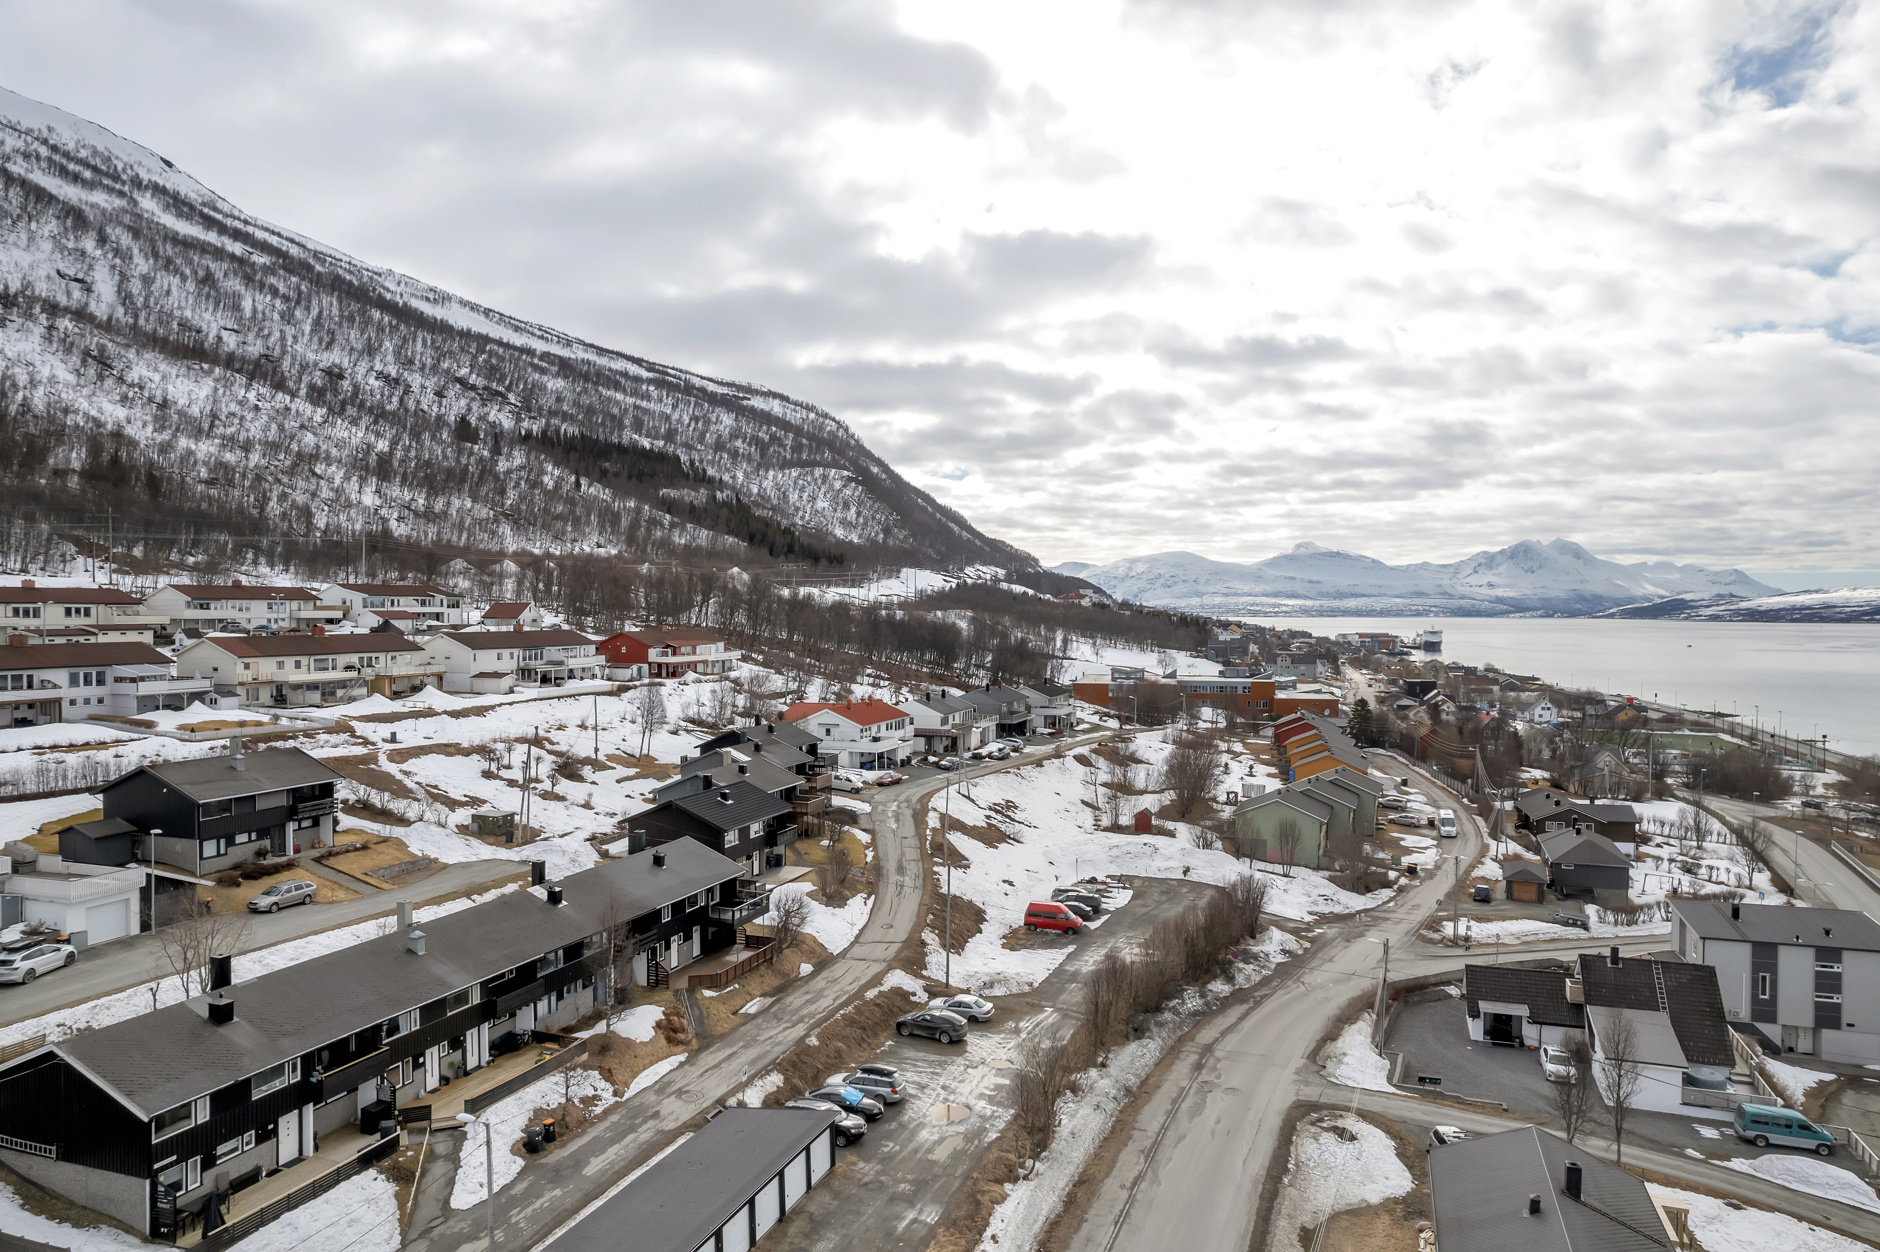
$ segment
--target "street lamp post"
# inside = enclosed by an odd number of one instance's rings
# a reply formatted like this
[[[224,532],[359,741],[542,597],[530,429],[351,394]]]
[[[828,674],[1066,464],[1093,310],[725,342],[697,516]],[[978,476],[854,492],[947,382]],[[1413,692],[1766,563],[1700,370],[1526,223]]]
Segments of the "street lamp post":
[[[493,1129],[488,1120],[465,1113],[459,1113],[456,1120],[466,1125],[481,1124],[484,1130],[486,1157],[486,1235],[488,1252],[493,1252],[494,1242]]]
[[[155,841],[164,832],[159,828],[154,828],[147,832],[149,845],[150,863],[150,895],[149,928],[153,932],[157,929],[155,909],[156,854]]]

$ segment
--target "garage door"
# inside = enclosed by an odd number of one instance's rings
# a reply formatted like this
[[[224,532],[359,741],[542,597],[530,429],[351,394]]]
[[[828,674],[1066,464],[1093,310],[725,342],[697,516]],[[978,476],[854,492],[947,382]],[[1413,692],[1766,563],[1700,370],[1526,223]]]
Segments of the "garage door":
[[[127,920],[127,901],[119,900],[110,903],[90,906],[86,912],[87,943],[94,944],[122,937],[128,933]]]
[[[1517,881],[1511,884],[1511,894],[1513,899],[1518,902],[1538,902],[1540,898],[1540,883]]]

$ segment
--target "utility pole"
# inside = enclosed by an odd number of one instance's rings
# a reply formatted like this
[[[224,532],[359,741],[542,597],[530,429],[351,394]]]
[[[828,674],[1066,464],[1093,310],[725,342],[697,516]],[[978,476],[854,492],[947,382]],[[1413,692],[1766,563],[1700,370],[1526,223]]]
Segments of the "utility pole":
[[[945,789],[943,800],[942,847],[946,863],[946,887],[945,924],[943,946],[943,985],[951,989],[950,972],[951,943],[950,938],[951,892],[951,876],[952,850],[950,840],[950,797],[953,787],[950,782]]]
[[[597,762],[601,760],[598,742],[598,691],[593,694],[593,738],[594,746],[593,755]]]

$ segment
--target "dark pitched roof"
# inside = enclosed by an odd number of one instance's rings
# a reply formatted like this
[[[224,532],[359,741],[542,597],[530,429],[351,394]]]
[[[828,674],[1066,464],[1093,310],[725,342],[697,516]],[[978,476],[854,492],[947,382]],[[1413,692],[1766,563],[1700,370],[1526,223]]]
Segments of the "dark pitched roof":
[[[925,693],[911,701],[937,713],[950,714],[973,711],[976,707],[970,702],[956,696],[930,692]]]
[[[9,586],[0,588],[0,604],[16,604],[141,605],[139,598],[117,589],[92,587],[30,587]]]
[[[1271,804],[1279,804],[1308,815],[1321,822],[1329,822],[1334,811],[1328,800],[1290,787],[1286,787],[1251,797],[1241,805],[1237,812],[1245,812]]]
[[[1549,864],[1561,862],[1577,866],[1582,865],[1617,867],[1629,867],[1634,863],[1606,837],[1584,829],[1544,832],[1536,836],[1542,855]]]
[[[1370,776],[1368,770],[1358,770],[1345,765],[1317,776],[1321,780],[1335,780],[1364,790],[1374,797],[1383,795],[1387,788],[1385,784]]]
[[[740,780],[714,789],[710,792],[677,798],[659,806],[649,812],[668,807],[682,811],[718,830],[725,831],[792,812],[791,804],[748,782]]]
[[[1428,1153],[1435,1230],[1441,1252],[1505,1252],[1513,1247],[1528,1252],[1659,1252],[1671,1246],[1643,1181],[1537,1126],[1452,1143]],[[1565,1165],[1572,1160],[1582,1167],[1582,1201],[1564,1195]],[[1532,1193],[1540,1196],[1542,1213],[1530,1218],[1526,1203]]]
[[[811,1109],[728,1108],[553,1241],[554,1252],[617,1252],[629,1243],[652,1252],[687,1252],[713,1243],[714,1233],[837,1119],[839,1113]]]
[[[209,636],[199,642],[213,645],[236,657],[284,657],[334,655],[348,653],[381,653],[388,648],[421,651],[422,645],[401,639],[390,642],[386,633],[361,632],[341,634],[218,635]]]
[[[1584,1006],[1567,1001],[1566,995],[1568,972],[1565,968],[1537,969],[1495,964],[1470,964],[1464,966],[1464,994],[1470,1014],[1478,1014],[1480,1000],[1527,1005],[1527,1018],[1538,1023],[1577,1029],[1585,1028]]]
[[[545,629],[530,631],[442,631],[442,637],[451,639],[471,649],[484,650],[508,647],[562,647],[592,645],[595,641],[587,636],[571,629]]]
[[[1708,965],[1662,962],[1640,957],[1624,957],[1615,967],[1604,954],[1581,954],[1578,964],[1587,1008],[1621,1008],[1647,1013],[1664,1012],[1688,1064],[1729,1068],[1735,1063],[1729,1028],[1714,968]]]
[[[101,642],[43,643],[20,647],[0,646],[0,668],[54,668],[66,666],[158,665],[169,668],[172,658],[147,644],[133,641],[107,641]]]
[[[1004,705],[1012,703],[1025,703],[1028,708],[1029,702],[1022,692],[1007,686],[999,685],[987,689],[983,687],[963,690],[959,694],[959,698],[971,704],[977,709],[987,712],[997,712]]]
[[[267,599],[316,601],[316,593],[304,587],[289,587],[240,584],[166,584],[171,588],[190,598],[213,599]]]
[[[1739,904],[1737,917],[1732,919],[1729,905],[1718,901],[1674,900],[1673,909],[1703,938],[1792,945],[1834,947],[1864,951],[1880,951],[1880,925],[1865,912],[1777,905]]]
[[[510,620],[520,618],[529,608],[532,602],[497,602],[490,605],[482,615],[483,619]]]
[[[138,832],[138,827],[121,818],[109,818],[77,823],[64,827],[59,833],[69,830],[89,839],[110,838]]]
[[[230,756],[221,754],[193,760],[151,763],[105,785],[107,789],[145,770],[195,801],[207,801],[324,782],[337,782],[341,776],[298,747],[278,747],[244,753],[244,769],[234,769]]]
[[[789,722],[778,720],[736,727],[704,741],[699,745],[702,751],[723,746],[734,746],[740,743],[761,743],[780,742],[798,750],[813,748],[819,741],[819,737],[805,728]]]
[[[1504,881],[1523,881],[1545,883],[1549,878],[1543,867],[1531,861],[1523,860],[1509,860],[1500,862]]]
[[[1534,788],[1524,792],[1515,799],[1515,808],[1531,819],[1544,816],[1569,816],[1575,814],[1605,823],[1635,824],[1637,820],[1636,810],[1626,804],[1575,799],[1560,792],[1545,788]]]
[[[399,596],[445,596],[450,594],[437,587],[429,585],[384,583],[342,583],[336,585],[346,590],[365,595],[394,597]]]
[[[689,781],[701,774],[710,774],[714,787],[725,787],[736,781],[747,782],[773,794],[785,789],[803,785],[805,780],[792,771],[787,761],[767,759],[767,754],[752,753],[747,745],[746,749],[724,748],[701,754],[680,765],[679,778],[660,787],[658,792],[665,792],[679,782]]]
[[[561,880],[565,904],[556,908],[532,891],[519,891],[419,924],[427,939],[425,955],[411,954],[402,934],[383,935],[239,984],[231,990],[237,1020],[221,1027],[206,1021],[202,997],[59,1041],[54,1047],[148,1116],[413,1009],[602,930],[616,901],[615,917],[628,920],[740,875],[744,868],[690,839],[659,848],[667,863],[655,869],[650,851],[608,862]]]

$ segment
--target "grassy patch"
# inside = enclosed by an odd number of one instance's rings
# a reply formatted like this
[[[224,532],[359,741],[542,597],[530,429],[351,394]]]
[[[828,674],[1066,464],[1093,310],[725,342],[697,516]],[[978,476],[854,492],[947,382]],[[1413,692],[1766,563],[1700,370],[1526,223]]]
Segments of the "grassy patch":
[[[25,837],[24,842],[41,853],[57,854],[59,849],[57,832],[74,824],[102,819],[103,813],[102,808],[94,808],[63,818],[43,823],[36,834]]]
[[[361,831],[351,830],[344,833],[361,837],[336,844],[336,848],[342,846],[352,849],[332,855],[324,855],[320,858],[323,864],[357,878],[383,867],[416,859],[416,856],[402,840],[392,836],[370,836]]]
[[[315,885],[315,903],[328,904],[359,898],[363,893],[320,876],[303,872],[297,868],[242,882],[235,886],[214,886],[198,889],[199,896],[207,899],[213,913],[244,913],[249,899],[277,883],[293,880],[312,881]]]
[[[733,987],[715,995],[706,995],[703,988],[695,992],[706,1028],[714,1038],[724,1035],[750,1019],[739,1011],[754,999],[775,995],[798,979],[800,964],[820,965],[830,957],[828,951],[812,936],[800,935],[787,951],[770,963],[747,971]]]

